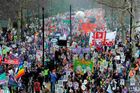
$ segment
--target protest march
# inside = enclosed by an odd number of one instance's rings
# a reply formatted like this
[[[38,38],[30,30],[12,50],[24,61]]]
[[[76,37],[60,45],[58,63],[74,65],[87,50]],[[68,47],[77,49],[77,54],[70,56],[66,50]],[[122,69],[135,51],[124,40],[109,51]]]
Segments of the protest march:
[[[73,11],[71,17],[69,16],[69,12],[62,13],[52,16],[45,18],[44,25],[44,39],[43,41],[42,25],[38,26],[34,23],[28,24],[23,28],[21,36],[18,34],[18,30],[14,27],[0,28],[0,93],[140,93],[140,32],[136,32],[132,33],[139,38],[132,38],[134,43],[130,44],[129,34],[130,30],[125,31],[126,36],[126,40],[123,41],[121,32],[118,30],[112,30],[108,28],[107,23],[105,19],[105,10],[101,8],[96,8],[79,11]],[[44,62],[41,61],[44,57]],[[42,22],[41,18],[39,21]]]

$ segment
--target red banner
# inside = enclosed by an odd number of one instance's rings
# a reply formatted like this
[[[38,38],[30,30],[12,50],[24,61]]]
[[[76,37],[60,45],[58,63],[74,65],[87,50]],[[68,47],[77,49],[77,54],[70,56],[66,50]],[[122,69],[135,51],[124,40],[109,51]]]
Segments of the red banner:
[[[101,31],[99,32],[95,32],[94,36],[94,40],[97,41],[104,43],[106,38],[106,31],[102,31],[104,32]]]
[[[19,63],[20,63],[18,59],[6,59],[5,57],[4,62],[4,64],[8,64],[19,65]]]

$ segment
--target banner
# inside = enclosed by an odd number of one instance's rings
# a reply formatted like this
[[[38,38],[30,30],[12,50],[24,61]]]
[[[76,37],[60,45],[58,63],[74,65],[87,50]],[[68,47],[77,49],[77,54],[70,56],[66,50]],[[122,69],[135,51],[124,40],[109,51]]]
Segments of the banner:
[[[79,72],[79,71],[83,73],[85,73],[87,71],[93,72],[93,62],[90,60],[87,61],[83,59],[82,60],[78,59],[79,60],[74,60],[74,70],[75,72]]]
[[[99,32],[95,32],[94,37],[95,41],[98,42],[96,41],[100,42],[104,42],[104,41],[106,37],[106,32],[105,31],[101,31]]]
[[[9,64],[18,65],[20,63],[19,60],[20,59],[7,59],[5,58],[3,63],[5,64]]]
[[[114,32],[112,32],[106,33],[106,42],[105,40],[106,46],[113,46],[115,44],[116,32],[115,30]]]
[[[103,45],[106,39],[106,31],[101,31],[99,32],[93,32],[95,33],[91,32],[90,34],[89,45],[92,46],[96,46],[94,45],[99,44],[100,41]]]
[[[70,20],[63,20],[63,23],[66,24],[70,24]]]
[[[103,44],[101,45],[109,46],[113,46],[115,44],[116,32],[117,31],[111,32],[106,33],[105,31],[101,31],[99,32],[93,32],[95,33],[91,32],[90,34],[89,45],[91,46],[95,46],[96,42],[98,44],[100,42]]]

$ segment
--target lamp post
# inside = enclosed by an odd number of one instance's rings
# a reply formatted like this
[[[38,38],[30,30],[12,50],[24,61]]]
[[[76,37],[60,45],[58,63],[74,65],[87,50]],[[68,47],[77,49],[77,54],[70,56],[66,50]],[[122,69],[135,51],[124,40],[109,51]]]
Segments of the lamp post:
[[[38,2],[38,29],[39,31],[40,20],[39,22],[40,17],[39,13],[40,15],[40,4],[39,0],[37,0]]]
[[[133,18],[131,13],[133,12],[133,2],[134,1],[130,0],[131,4],[131,6],[130,13],[131,11],[130,16],[130,47],[131,45],[132,37],[131,39],[132,28],[133,22]]]
[[[72,19],[71,15],[72,9],[70,4],[70,36],[71,38],[70,43],[72,43]]]
[[[42,27],[43,39],[43,44],[42,48],[43,46],[43,50],[42,61],[44,67],[44,51],[45,53],[44,48],[44,40],[45,42],[44,33],[44,7],[42,7]]]
[[[21,35],[21,42],[23,39],[23,30],[22,32],[23,28],[23,16],[22,5],[21,8],[21,14],[20,23]]]

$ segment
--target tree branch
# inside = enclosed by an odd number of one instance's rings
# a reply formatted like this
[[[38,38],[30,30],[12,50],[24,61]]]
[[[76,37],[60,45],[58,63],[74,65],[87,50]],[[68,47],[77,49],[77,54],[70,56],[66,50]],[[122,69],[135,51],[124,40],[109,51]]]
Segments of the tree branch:
[[[127,7],[129,6],[123,6],[125,5],[120,6],[116,6],[109,4],[107,4],[107,3],[96,0],[97,3],[107,6],[113,8],[119,9],[123,9]]]

